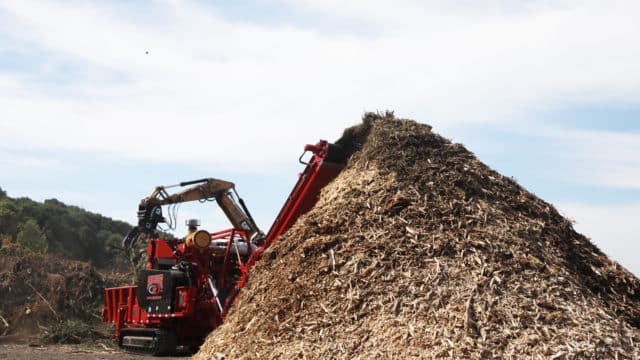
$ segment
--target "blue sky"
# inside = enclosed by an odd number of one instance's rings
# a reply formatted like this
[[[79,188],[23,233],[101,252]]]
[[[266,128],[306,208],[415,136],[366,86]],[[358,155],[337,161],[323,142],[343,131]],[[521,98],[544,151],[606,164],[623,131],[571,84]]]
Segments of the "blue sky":
[[[234,181],[263,229],[267,229],[301,170],[297,160],[304,144],[323,139],[336,140],[346,127],[356,124],[364,111],[392,109],[398,115],[434,125],[434,130],[472,150],[481,160],[553,204],[606,253],[640,275],[639,245],[640,179],[640,35],[640,4],[630,1],[487,1],[483,2],[397,1],[278,0],[246,2],[224,1],[7,1],[0,4],[0,186],[12,196],[26,196],[39,200],[54,198],[125,221],[134,221],[137,202],[156,186],[208,176]],[[211,230],[229,227],[214,205],[204,209],[198,204],[181,206],[181,218],[200,217]]]

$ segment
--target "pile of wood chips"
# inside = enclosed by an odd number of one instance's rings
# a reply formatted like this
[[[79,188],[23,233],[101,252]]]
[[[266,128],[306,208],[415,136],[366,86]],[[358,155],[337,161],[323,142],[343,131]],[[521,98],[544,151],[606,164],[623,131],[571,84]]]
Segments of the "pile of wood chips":
[[[550,205],[477,160],[470,151],[431,132],[431,127],[408,120],[396,120],[392,114],[366,114],[362,125],[347,130],[340,142],[352,155],[342,174],[324,189],[317,205],[272,246],[251,272],[250,282],[224,324],[210,335],[195,358],[315,359],[340,358],[512,358],[637,358],[640,354],[640,280],[602,253]]]

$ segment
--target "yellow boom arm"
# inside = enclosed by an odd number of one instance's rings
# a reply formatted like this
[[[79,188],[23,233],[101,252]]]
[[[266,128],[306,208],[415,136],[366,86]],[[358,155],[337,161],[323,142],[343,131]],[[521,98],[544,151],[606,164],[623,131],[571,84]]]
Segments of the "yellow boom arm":
[[[125,247],[130,247],[141,232],[149,234],[154,233],[158,222],[164,222],[161,206],[198,200],[206,200],[215,199],[218,204],[232,224],[234,228],[245,230],[252,241],[257,241],[264,236],[253,220],[242,200],[239,199],[241,206],[234,199],[234,183],[213,178],[207,178],[199,180],[184,182],[174,185],[156,187],[152,194],[140,201],[138,214],[139,222],[138,226],[131,231],[124,240]],[[187,186],[197,184],[180,192],[171,194],[166,191],[170,188]]]
[[[261,233],[259,229],[247,211],[238,205],[233,196],[234,183],[213,178],[208,178],[189,182],[185,182],[175,185],[167,187],[161,186],[156,187],[150,196],[142,200],[140,206],[153,205],[165,205],[200,200],[215,199],[220,207],[235,228],[246,230],[251,239],[256,235]],[[172,187],[189,185],[198,182],[202,183],[174,194],[167,193],[166,189]]]

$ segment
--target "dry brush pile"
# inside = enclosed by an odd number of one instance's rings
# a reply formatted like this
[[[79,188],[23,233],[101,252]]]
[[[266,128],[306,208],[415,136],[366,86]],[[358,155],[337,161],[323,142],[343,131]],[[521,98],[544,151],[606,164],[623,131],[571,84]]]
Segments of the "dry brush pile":
[[[352,153],[347,168],[323,190],[319,203],[280,239],[253,269],[250,282],[224,324],[210,335],[196,358],[395,358],[408,357],[503,358],[634,358],[640,355],[640,281],[601,252],[550,205],[477,160],[472,153],[432,132],[430,126],[368,113],[360,126],[346,130],[340,143]]]
[[[57,256],[25,252],[18,248],[0,255],[0,324],[0,335],[7,335],[16,340],[37,337],[47,331],[57,327],[72,324],[83,324],[99,321],[99,308],[102,302],[102,294],[105,283],[102,277],[88,263],[63,259]],[[72,341],[82,341],[87,339],[65,339]]]

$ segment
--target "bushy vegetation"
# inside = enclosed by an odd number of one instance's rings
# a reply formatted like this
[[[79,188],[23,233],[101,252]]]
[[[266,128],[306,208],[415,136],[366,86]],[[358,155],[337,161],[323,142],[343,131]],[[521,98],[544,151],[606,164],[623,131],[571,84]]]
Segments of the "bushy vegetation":
[[[84,322],[77,320],[66,320],[50,326],[44,334],[43,339],[47,342],[52,343],[79,344],[88,340],[101,338],[104,336],[98,332],[90,325]]]
[[[37,222],[33,219],[29,218],[23,223],[18,225],[18,235],[17,233],[16,243],[28,250],[42,253],[46,253],[48,247],[48,243],[47,239]]]
[[[98,267],[114,267],[123,269],[131,266],[128,258],[119,248],[123,238],[131,226],[123,221],[115,221],[110,218],[95,213],[89,212],[79,207],[66,205],[55,199],[46,200],[42,203],[34,201],[28,198],[12,198],[7,196],[6,192],[0,189],[0,235],[9,238],[10,242],[21,246],[27,250],[58,255],[71,259],[87,261]]]

